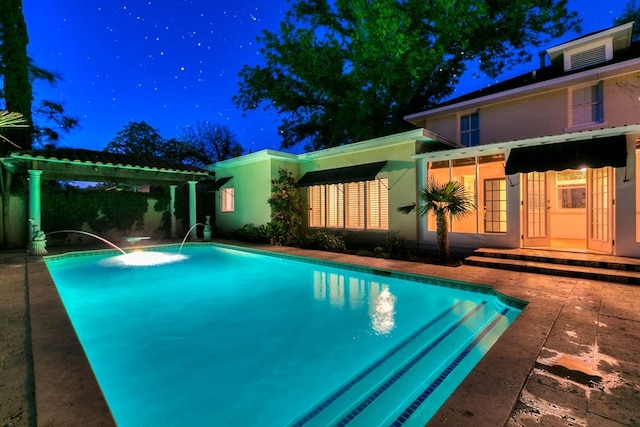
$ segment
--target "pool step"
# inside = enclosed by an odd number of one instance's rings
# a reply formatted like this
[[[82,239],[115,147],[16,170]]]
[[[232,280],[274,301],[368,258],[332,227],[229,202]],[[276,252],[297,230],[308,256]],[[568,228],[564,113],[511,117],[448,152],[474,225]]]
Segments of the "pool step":
[[[465,259],[465,263],[476,266],[541,274],[605,281],[617,283],[640,284],[640,260],[613,256],[552,251],[519,250],[482,248],[475,251],[473,255]]]
[[[428,385],[451,366],[452,362],[473,339],[468,330],[482,330],[490,320],[486,320],[486,303],[469,308],[460,302],[457,306],[453,306],[437,319],[424,326],[413,335],[349,381],[299,419],[295,426],[311,426],[344,425],[348,423],[355,425],[376,425],[389,416],[395,420]],[[448,359],[439,361],[437,355],[440,351],[451,355]]]

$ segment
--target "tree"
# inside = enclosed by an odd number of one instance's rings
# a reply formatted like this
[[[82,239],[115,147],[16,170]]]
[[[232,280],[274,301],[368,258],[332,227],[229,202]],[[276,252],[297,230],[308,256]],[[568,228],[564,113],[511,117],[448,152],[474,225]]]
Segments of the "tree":
[[[621,25],[630,22],[634,22],[634,25],[632,35],[633,40],[640,40],[640,6],[636,5],[636,0],[629,0],[626,5],[620,17],[614,19],[614,25]]]
[[[30,149],[35,141],[44,144],[55,144],[59,141],[61,133],[65,133],[77,126],[78,122],[77,118],[65,114],[62,104],[49,100],[42,100],[34,109],[32,82],[38,80],[43,80],[52,85],[63,78],[58,74],[50,72],[35,65],[33,61],[27,56],[28,33],[22,10],[22,0],[3,0],[0,4],[0,76],[2,83],[0,90],[0,96],[4,101],[4,109],[21,113],[29,125],[18,129],[13,128],[2,131],[3,135],[14,142],[17,148]],[[2,144],[0,148],[0,155],[11,148]],[[39,118],[35,124],[33,117]]]
[[[450,262],[450,256],[448,236],[449,226],[449,217],[454,220],[463,218],[475,210],[475,206],[470,195],[466,191],[464,185],[458,181],[450,181],[442,184],[433,179],[429,179],[426,184],[419,189],[419,198],[421,202],[419,206],[414,205],[397,209],[407,214],[417,208],[417,211],[420,216],[424,216],[429,212],[433,212],[436,218],[436,225],[437,243],[438,251],[443,262]]]
[[[180,153],[183,151],[177,146],[180,142],[172,140],[167,141],[160,135],[158,131],[149,125],[145,121],[137,122],[132,121],[117,133],[116,137],[107,144],[103,151],[117,153],[134,155],[148,157],[160,157],[170,161],[181,162]]]
[[[3,135],[24,149],[30,149],[32,145],[33,135],[31,105],[33,96],[31,82],[29,78],[29,61],[27,55],[28,33],[22,10],[22,0],[3,0],[0,4],[0,52],[1,64],[0,70],[3,76],[3,94],[5,101],[5,110],[20,113],[30,126],[17,128],[8,128],[3,130]]]
[[[279,127],[282,138],[281,146],[286,149],[304,141],[307,149],[315,150],[390,134],[410,128],[403,116],[428,109],[449,95],[472,61],[477,60],[480,70],[495,77],[506,68],[530,59],[532,49],[570,30],[580,31],[577,13],[567,11],[567,0],[534,1],[442,0],[334,0],[297,0],[292,4],[277,34],[266,30],[259,38],[264,65],[245,65],[240,72],[239,92],[233,99],[236,105],[246,111],[262,107],[275,110],[283,118]]]
[[[182,140],[192,151],[187,157],[187,161],[192,165],[200,166],[240,156],[243,154],[244,150],[239,143],[235,134],[226,126],[201,121],[196,123],[193,127],[186,128],[183,133]]]

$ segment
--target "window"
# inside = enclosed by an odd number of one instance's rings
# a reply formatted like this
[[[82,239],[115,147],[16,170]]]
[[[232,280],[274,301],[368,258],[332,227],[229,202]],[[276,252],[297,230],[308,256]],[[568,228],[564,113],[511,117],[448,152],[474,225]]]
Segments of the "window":
[[[604,122],[603,121],[602,83],[602,82],[594,85],[576,88],[571,91],[571,126],[578,126]]]
[[[346,208],[346,227],[353,229],[365,229],[365,207],[364,209],[365,201],[365,182],[357,182],[355,183],[351,183],[345,184],[346,199],[347,201],[345,208]]]
[[[358,182],[341,184],[323,185],[309,187],[309,198],[310,204],[309,223],[310,227],[320,227],[358,229],[388,230],[388,179],[379,179],[374,181]]]
[[[221,212],[234,212],[235,207],[234,198],[234,187],[228,187],[226,188],[222,188],[221,197],[222,201]]]
[[[504,178],[484,179],[484,227],[486,233],[505,233],[507,223],[506,200],[506,181]]]
[[[559,209],[586,209],[586,170],[566,170],[564,171],[556,172],[556,180],[558,201],[557,205]]]
[[[427,162],[429,180],[444,183],[453,180],[460,182],[464,185],[468,195],[472,197],[476,208],[468,216],[449,221],[450,231],[457,233],[477,234],[490,233],[505,233],[507,226],[507,187],[504,172],[505,155],[503,153],[450,160]],[[431,211],[426,214],[426,230],[431,231],[437,231],[437,226],[435,216]]]
[[[388,230],[388,194],[387,179],[367,182],[368,193],[367,228],[371,229]]]
[[[460,118],[460,143],[465,146],[475,146],[479,145],[480,141],[479,134],[479,116],[478,112],[476,112],[466,115],[462,115]]]
[[[309,219],[310,227],[325,227],[325,213],[324,209],[326,205],[325,202],[325,186],[313,186],[309,188],[309,197],[311,209],[310,210],[310,217]]]

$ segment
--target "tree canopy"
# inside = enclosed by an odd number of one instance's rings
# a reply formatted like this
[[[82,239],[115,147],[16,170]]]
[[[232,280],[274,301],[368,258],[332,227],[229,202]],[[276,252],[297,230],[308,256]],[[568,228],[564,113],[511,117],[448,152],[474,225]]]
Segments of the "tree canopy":
[[[105,147],[103,151],[149,157],[158,157],[178,163],[188,164],[201,167],[211,163],[242,155],[243,149],[237,141],[236,137],[228,127],[205,122],[199,122],[194,126],[185,129],[184,134],[180,139],[172,138],[166,139],[154,128],[144,121],[130,121]]]
[[[577,13],[568,11],[566,0],[533,1],[487,0],[297,0],[292,2],[278,33],[266,31],[258,38],[264,63],[260,65],[245,65],[240,72],[239,92],[234,98],[236,105],[246,111],[262,108],[275,110],[281,117],[282,148],[288,148],[304,141],[306,149],[321,149],[390,134],[411,128],[403,116],[430,108],[450,94],[472,61],[477,61],[482,72],[494,77],[513,65],[530,59],[532,49],[571,30],[580,31]]]
[[[240,156],[243,154],[244,150],[240,144],[236,135],[226,126],[203,121],[199,121],[193,126],[185,128],[181,139],[192,147],[193,154],[191,157],[191,163],[197,166],[201,166],[212,163]]]
[[[0,5],[0,100],[4,100],[4,106],[0,105],[0,109],[20,113],[25,119],[29,126],[20,128],[6,128],[2,131],[2,135],[13,141],[18,148],[30,149],[34,140],[42,144],[56,144],[59,140],[61,134],[67,132],[78,125],[78,121],[75,117],[65,114],[62,104],[55,101],[43,99],[33,107],[33,96],[32,81],[41,80],[53,85],[61,80],[61,76],[37,66],[32,59],[27,56],[27,46],[29,41],[26,23],[23,16],[21,0],[3,0]],[[3,145],[0,149],[0,154],[9,148]]]
[[[640,6],[636,2],[636,0],[629,0],[621,14],[622,15],[614,20],[614,25],[621,25],[630,22],[634,22],[634,26],[632,36],[634,40],[640,40]]]

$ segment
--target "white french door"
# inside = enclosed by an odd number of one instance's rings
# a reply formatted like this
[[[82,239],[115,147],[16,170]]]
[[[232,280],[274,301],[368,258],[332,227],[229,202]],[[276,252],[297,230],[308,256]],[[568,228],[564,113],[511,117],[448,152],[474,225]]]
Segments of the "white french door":
[[[550,246],[549,219],[549,205],[546,172],[530,172],[523,176],[523,210],[524,214],[523,223],[523,246]]]
[[[613,196],[614,192],[613,183],[613,169],[609,167],[587,170],[587,248],[593,250],[609,253],[613,253]]]

